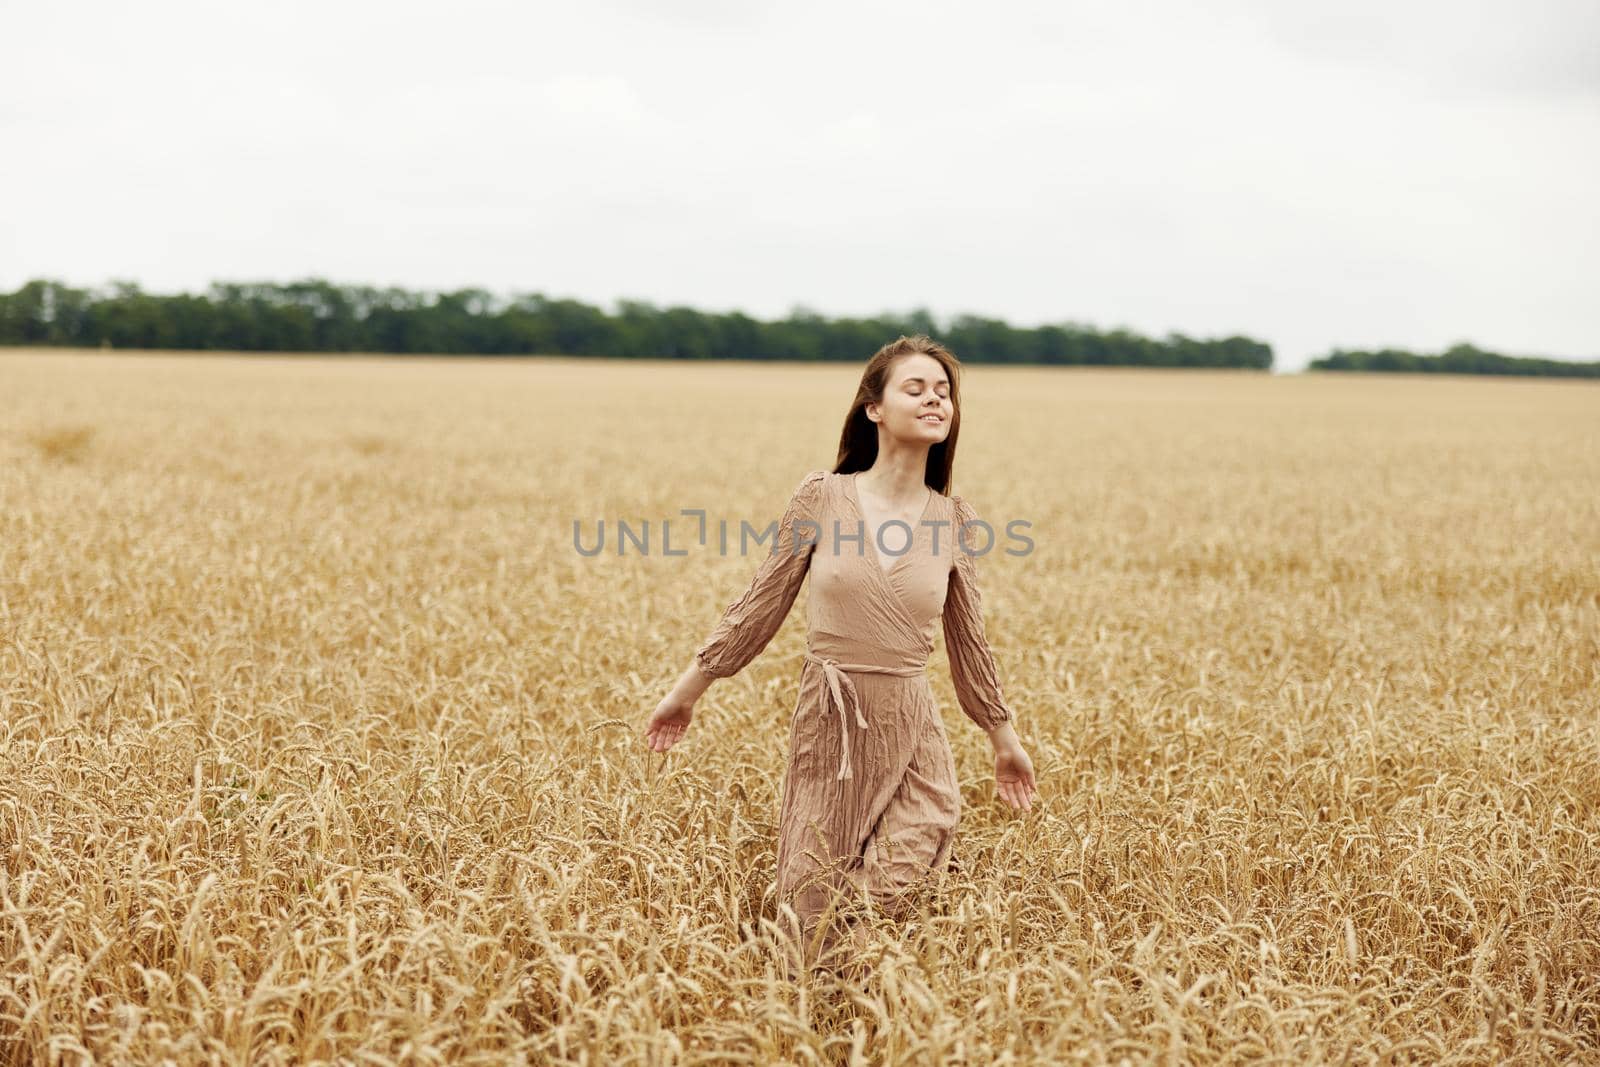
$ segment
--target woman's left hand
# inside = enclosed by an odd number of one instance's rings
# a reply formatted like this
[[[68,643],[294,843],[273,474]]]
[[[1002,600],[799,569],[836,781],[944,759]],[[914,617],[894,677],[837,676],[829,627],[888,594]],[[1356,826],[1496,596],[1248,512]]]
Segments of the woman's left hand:
[[[1037,790],[1031,760],[1019,742],[1013,739],[1006,743],[997,744],[995,750],[995,769],[997,792],[1014,809],[1026,811],[1031,810],[1032,802]]]

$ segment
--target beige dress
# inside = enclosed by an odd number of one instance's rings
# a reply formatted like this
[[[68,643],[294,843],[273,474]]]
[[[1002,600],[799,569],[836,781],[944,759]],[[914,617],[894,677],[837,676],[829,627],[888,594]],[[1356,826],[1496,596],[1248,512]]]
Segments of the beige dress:
[[[886,523],[878,545],[866,527],[853,476],[818,470],[807,474],[788,502],[774,541],[744,592],[730,604],[695,658],[712,677],[732,676],[754,659],[778,631],[809,571],[807,648],[793,714],[779,820],[777,887],[780,900],[791,905],[809,936],[829,912],[836,893],[849,897],[865,892],[883,912],[899,915],[926,875],[946,870],[960,813],[960,796],[951,749],[924,670],[934,644],[934,622],[941,619],[955,690],[963,713],[984,729],[1011,719],[984,630],[975,568],[983,552],[998,543],[983,527],[971,527],[958,545],[960,524],[978,519],[963,497],[932,493],[915,527]],[[828,923],[813,949],[831,944],[840,924]]]

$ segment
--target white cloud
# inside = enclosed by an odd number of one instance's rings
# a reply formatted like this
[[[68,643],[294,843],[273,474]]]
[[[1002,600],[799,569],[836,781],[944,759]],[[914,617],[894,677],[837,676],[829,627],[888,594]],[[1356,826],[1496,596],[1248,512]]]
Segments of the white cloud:
[[[83,285],[130,277],[156,289],[199,288],[214,279],[325,276],[352,282],[546,291],[608,305],[619,296],[776,316],[798,303],[839,315],[912,307],[1205,336],[1242,332],[1274,343],[1280,366],[1295,367],[1331,347],[1393,344],[1434,351],[1462,338],[1512,353],[1600,359],[1600,308],[1587,291],[1600,272],[1600,67],[1593,63],[1600,9],[1586,2],[1270,4],[1261,0],[958,4],[600,3],[578,7],[501,2],[211,5],[192,1],[133,6],[69,1],[14,8],[0,80],[0,133],[17,163],[0,171],[0,287],[43,274]]]
[[[579,122],[586,133],[593,132],[593,126],[610,127],[624,127],[642,125],[649,118],[632,87],[622,76],[561,75],[539,87],[539,97],[550,116]]]

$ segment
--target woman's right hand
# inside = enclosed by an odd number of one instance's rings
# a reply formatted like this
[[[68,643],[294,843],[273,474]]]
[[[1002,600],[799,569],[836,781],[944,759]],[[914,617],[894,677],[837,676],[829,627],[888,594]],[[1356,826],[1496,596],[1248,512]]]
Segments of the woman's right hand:
[[[664,752],[681,738],[691,722],[693,711],[693,702],[684,700],[672,692],[659,703],[649,718],[645,730],[645,740],[653,752]]]

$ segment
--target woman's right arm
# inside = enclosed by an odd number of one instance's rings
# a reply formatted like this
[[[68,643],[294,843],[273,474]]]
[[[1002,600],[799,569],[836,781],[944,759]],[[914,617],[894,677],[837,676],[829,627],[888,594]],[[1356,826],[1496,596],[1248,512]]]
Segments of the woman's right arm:
[[[726,609],[709,637],[694,654],[694,664],[708,680],[736,675],[765,648],[785,620],[804,580],[818,536],[817,518],[825,470],[808,472],[791,497],[779,522],[773,549],[762,560],[744,591]],[[813,525],[801,525],[802,519]]]
[[[695,652],[692,661],[651,716],[645,733],[654,751],[665,751],[684,733],[692,716],[692,707],[715,679],[737,674],[766,647],[787,616],[805,578],[819,533],[818,518],[822,486],[827,471],[819,470],[809,472],[792,494],[783,514],[770,552],[764,557],[741,595],[729,604],[709,636]]]

